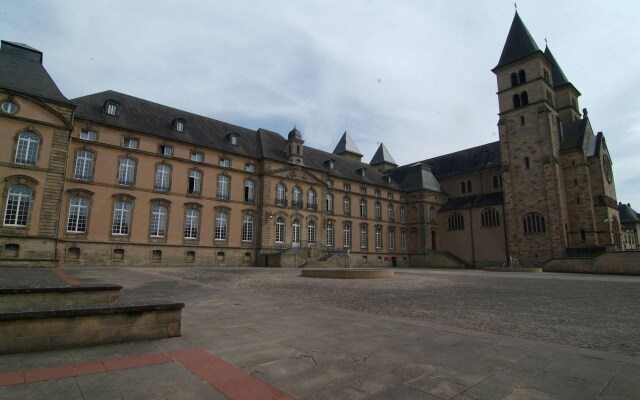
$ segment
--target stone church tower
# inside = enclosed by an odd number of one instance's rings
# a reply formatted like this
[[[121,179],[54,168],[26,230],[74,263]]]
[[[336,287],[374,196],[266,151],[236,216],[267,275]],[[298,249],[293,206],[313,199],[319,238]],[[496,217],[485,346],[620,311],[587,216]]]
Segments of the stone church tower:
[[[555,93],[552,79],[553,65],[539,48],[516,12],[498,64],[492,71],[497,75],[499,107],[499,130],[504,188],[504,207],[508,253],[527,262],[534,262],[563,256],[567,243],[568,220],[564,186],[563,171],[560,163],[561,131],[562,122],[555,105]]]

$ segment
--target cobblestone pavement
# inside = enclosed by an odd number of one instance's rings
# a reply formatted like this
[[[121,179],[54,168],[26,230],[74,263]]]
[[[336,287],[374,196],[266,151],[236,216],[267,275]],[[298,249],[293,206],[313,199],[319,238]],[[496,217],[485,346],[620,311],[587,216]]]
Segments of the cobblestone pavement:
[[[449,270],[397,270],[393,279],[350,280],[302,278],[298,269],[223,268],[207,269],[202,268],[160,269],[162,274],[308,303],[332,306],[382,315],[422,320],[469,329],[631,355],[640,355],[640,342],[637,335],[640,327],[640,277],[627,277],[544,273],[528,274]]]

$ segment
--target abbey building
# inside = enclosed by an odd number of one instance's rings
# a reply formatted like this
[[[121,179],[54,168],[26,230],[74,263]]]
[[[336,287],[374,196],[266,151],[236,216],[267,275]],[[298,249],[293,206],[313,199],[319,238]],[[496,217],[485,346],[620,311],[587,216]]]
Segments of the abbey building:
[[[513,255],[525,264],[537,264],[553,258],[635,248],[637,233],[622,232],[610,155],[602,132],[594,133],[585,110],[580,112],[578,89],[571,83],[548,48],[541,51],[516,13],[495,72],[498,81],[499,141],[399,166],[383,143],[367,164],[349,133],[344,131],[332,153],[306,146],[303,133],[294,127],[286,136],[264,129],[252,130],[110,90],[67,100],[42,65],[43,53],[24,44],[2,41],[0,52],[0,169],[2,191],[0,231],[0,265],[162,265],[299,266],[348,254],[360,265],[447,267],[501,265]],[[630,207],[624,218],[638,215]]]

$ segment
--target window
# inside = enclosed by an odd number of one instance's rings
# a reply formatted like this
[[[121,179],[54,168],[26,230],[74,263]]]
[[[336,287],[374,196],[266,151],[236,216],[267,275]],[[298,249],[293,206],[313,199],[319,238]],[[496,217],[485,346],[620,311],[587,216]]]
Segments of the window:
[[[518,73],[518,78],[519,84],[523,84],[526,83],[526,75],[525,71],[521,69]]]
[[[92,141],[96,141],[97,137],[97,132],[92,130],[84,129],[82,129],[79,136],[81,140],[82,139]]]
[[[522,106],[528,105],[528,95],[526,91],[522,91],[520,95],[521,101]]]
[[[448,226],[449,230],[460,230],[464,229],[464,220],[463,216],[459,213],[458,212],[454,212],[449,215],[448,220]]]
[[[400,233],[401,249],[401,250],[406,251],[407,249],[407,234],[406,230],[402,229]]]
[[[230,179],[228,176],[224,175],[218,175],[217,190],[217,198],[222,199],[229,199],[229,185]]]
[[[315,222],[311,220],[311,221],[308,222],[308,230],[307,235],[308,241],[308,245],[311,246],[315,245],[316,239],[316,226]]]
[[[79,150],[76,156],[76,160],[74,172],[74,179],[89,181],[92,177],[93,168],[94,160],[94,153],[90,151],[86,150]]]
[[[200,210],[193,208],[187,208],[185,215],[184,238],[187,239],[198,239],[199,224]]]
[[[343,189],[348,192],[349,191],[351,190],[351,187],[349,183],[344,183],[343,185]]]
[[[301,220],[295,219],[292,224],[292,245],[295,246],[299,246],[300,244],[300,230],[301,226],[300,221]]]
[[[287,203],[286,200],[286,187],[282,184],[277,184],[276,189],[276,205],[285,205],[285,207]]]
[[[367,188],[365,186],[361,186],[360,189],[360,194],[366,195],[367,193]]]
[[[6,203],[4,221],[4,225],[11,226],[25,227],[27,226],[32,194],[32,190],[28,187],[23,185],[14,185],[9,189]]]
[[[118,184],[123,185],[133,185],[135,175],[136,161],[130,158],[124,157],[120,159],[119,171],[118,176]]]
[[[346,215],[350,215],[351,213],[351,204],[350,199],[348,196],[344,196],[343,201],[343,213]]]
[[[434,207],[432,206],[429,211],[429,219],[431,223],[435,223],[436,221],[436,211]]]
[[[388,236],[389,248],[390,250],[394,250],[395,248],[395,229],[391,227],[390,226],[388,233],[389,238]]]
[[[543,216],[537,213],[528,213],[523,219],[523,225],[524,233],[527,234],[543,233],[546,232],[545,221]]]
[[[374,205],[374,210],[375,218],[377,219],[381,219],[381,203],[377,201],[376,202]]]
[[[227,143],[236,146],[239,144],[239,135],[235,133],[231,133],[227,135],[225,139]]]
[[[333,195],[329,193],[326,196],[326,211],[329,213],[333,213]]]
[[[284,218],[280,217],[278,217],[276,221],[275,232],[275,242],[278,243],[284,243],[285,233],[285,223]]]
[[[150,237],[165,237],[166,233],[167,219],[168,210],[166,206],[156,204],[152,206],[151,220],[150,229]]]
[[[215,240],[227,240],[228,222],[228,216],[226,211],[222,210],[218,210],[215,215]]]
[[[300,187],[294,186],[292,192],[292,207],[297,208],[302,208],[302,196]]]
[[[9,114],[13,114],[17,112],[17,106],[14,102],[10,101],[3,101],[0,107],[3,112]]]
[[[168,165],[164,164],[158,164],[156,167],[155,179],[155,183],[154,188],[160,191],[168,191],[170,186],[170,181],[171,169]]]
[[[204,157],[203,153],[199,152],[191,152],[190,155],[190,161],[195,162],[203,162]]]
[[[389,200],[393,200],[394,198],[394,194],[392,192],[388,192],[387,195],[387,199]]]
[[[328,188],[333,188],[334,184],[333,185],[333,180],[330,180],[330,179],[326,181],[326,184]]]
[[[107,102],[105,105],[105,110],[107,114],[116,116],[118,112],[118,104],[114,102]]]
[[[406,207],[402,206],[400,208],[400,221],[401,223],[405,223],[406,219],[406,213],[405,208]]]
[[[201,195],[202,174],[199,170],[191,169],[188,173],[188,194],[195,195]]]
[[[580,232],[580,237],[582,242],[585,242],[586,240],[586,233],[584,229],[581,229]]]
[[[520,116],[520,120],[521,126],[525,126],[525,118],[524,116]]]
[[[382,247],[382,227],[378,225],[376,225],[375,230],[375,245],[376,249],[381,249]]]
[[[180,118],[176,118],[173,122],[172,124],[174,128],[177,132],[184,132],[185,126],[185,122],[184,120]]]
[[[248,203],[253,203],[254,199],[254,183],[252,180],[246,179],[244,182],[244,201]]]
[[[530,161],[529,157],[525,157],[524,160],[525,165],[525,169],[529,169],[530,167]]]
[[[367,217],[367,204],[366,200],[362,199],[360,201],[360,217]]]
[[[220,158],[219,161],[219,165],[220,167],[229,168],[231,163],[230,164],[230,159],[224,158]]]
[[[173,154],[173,147],[169,145],[159,145],[159,154],[163,155],[164,156],[172,156]]]
[[[393,204],[389,204],[388,207],[388,219],[391,223],[392,222],[395,220],[395,209]]]
[[[253,241],[253,231],[254,221],[252,216],[248,215],[244,215],[242,221],[242,241],[245,242],[249,242]]]
[[[123,146],[124,148],[133,149],[138,149],[138,139],[130,138],[124,138],[123,141]]]
[[[131,202],[121,201],[117,201],[114,205],[114,211],[112,228],[111,233],[114,235],[128,235],[130,232]]]
[[[494,190],[495,189],[499,189],[503,187],[502,175],[493,175],[492,180]]]
[[[360,227],[360,248],[364,249],[368,247],[368,228],[366,224],[362,224]]]
[[[85,233],[87,228],[88,210],[89,204],[89,200],[85,198],[79,197],[71,197],[69,205],[68,219],[67,224],[67,232],[74,233]]]
[[[343,246],[346,247],[351,247],[351,225],[349,224],[344,224],[343,227]]]
[[[511,77],[511,86],[513,87],[518,85],[518,77],[516,72],[512,73],[510,77]]]
[[[521,105],[520,96],[518,94],[514,94],[513,97],[513,106],[514,108],[518,108],[522,106]]]
[[[329,169],[334,170],[335,168],[335,160],[332,159],[328,161],[328,163]]]
[[[496,209],[492,208],[487,208],[482,211],[481,216],[481,227],[495,227],[500,226],[500,217],[499,213]]]
[[[550,77],[549,72],[545,69],[543,69],[543,74],[544,80],[548,82],[550,81]]]
[[[40,140],[39,135],[34,132],[29,131],[25,131],[19,135],[15,159],[15,164],[28,165],[35,165],[37,159]]]
[[[326,238],[327,246],[329,247],[333,247],[334,245],[334,231],[333,224],[329,223],[327,226],[326,233]]]
[[[153,261],[161,261],[162,259],[162,251],[160,250],[152,250],[152,254],[151,259]]]
[[[316,198],[317,198],[315,190],[311,189],[308,192],[307,204],[307,208],[310,210],[316,210],[317,208],[317,203]]]
[[[465,181],[461,181],[463,182],[460,182],[461,192],[462,193],[466,193],[466,185]]]
[[[361,176],[364,177],[366,176],[366,168],[360,168],[355,171]]]
[[[376,189],[375,192],[375,197],[381,197],[381,191]]]
[[[249,163],[248,162],[245,166],[245,171],[250,172],[254,172],[256,171],[256,167],[255,164]]]

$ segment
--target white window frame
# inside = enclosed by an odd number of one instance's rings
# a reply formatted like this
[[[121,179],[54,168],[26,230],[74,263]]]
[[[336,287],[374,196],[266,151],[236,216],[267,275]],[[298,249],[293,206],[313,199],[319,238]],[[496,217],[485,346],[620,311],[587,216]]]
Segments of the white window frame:
[[[4,226],[26,227],[28,225],[32,195],[33,193],[31,189],[24,185],[15,185],[9,188],[5,207]]]
[[[95,154],[91,151],[82,149],[77,151],[76,157],[76,161],[74,171],[74,179],[79,180],[90,181],[92,177],[94,160]]]
[[[30,131],[24,131],[19,134],[15,157],[15,164],[32,166],[35,165],[38,157],[39,146],[40,142],[40,137],[37,133]]]
[[[88,219],[89,201],[86,197],[70,197],[66,231],[70,233],[86,233]]]

